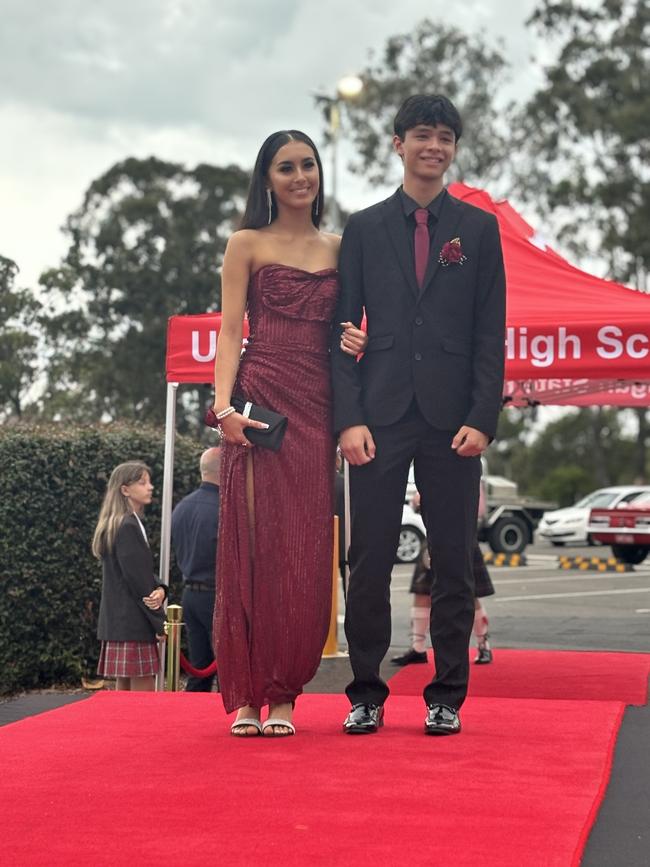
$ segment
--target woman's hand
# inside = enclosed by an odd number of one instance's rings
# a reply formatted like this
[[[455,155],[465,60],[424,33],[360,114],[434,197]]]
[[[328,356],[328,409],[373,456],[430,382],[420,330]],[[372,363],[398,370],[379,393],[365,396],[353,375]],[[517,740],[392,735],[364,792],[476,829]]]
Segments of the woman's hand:
[[[143,597],[144,604],[149,608],[153,610],[158,610],[163,604],[165,597],[165,593],[162,587],[157,587],[149,596]]]
[[[351,355],[355,356],[365,351],[368,341],[367,333],[356,327],[352,322],[342,322],[343,330],[341,337],[340,346],[341,350]]]
[[[251,448],[255,445],[249,441],[244,432],[244,428],[251,427],[261,429],[268,429],[269,425],[265,423],[248,418],[237,412],[228,415],[220,421],[220,426],[223,439],[227,442],[234,445],[239,445],[247,448]]]

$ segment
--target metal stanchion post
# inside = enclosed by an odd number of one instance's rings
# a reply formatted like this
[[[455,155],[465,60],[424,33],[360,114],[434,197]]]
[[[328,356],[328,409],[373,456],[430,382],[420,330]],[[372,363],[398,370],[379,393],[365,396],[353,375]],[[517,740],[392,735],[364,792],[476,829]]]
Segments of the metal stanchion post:
[[[330,624],[327,638],[322,653],[323,658],[334,657],[338,656],[338,547],[339,530],[338,521],[338,516],[334,516],[334,539],[332,573],[332,595],[330,617]]]
[[[165,624],[165,632],[167,637],[166,668],[166,676],[165,687],[166,691],[178,691],[180,682],[180,663],[182,616],[183,612],[182,606],[178,605],[168,605],[167,610],[167,620]]]

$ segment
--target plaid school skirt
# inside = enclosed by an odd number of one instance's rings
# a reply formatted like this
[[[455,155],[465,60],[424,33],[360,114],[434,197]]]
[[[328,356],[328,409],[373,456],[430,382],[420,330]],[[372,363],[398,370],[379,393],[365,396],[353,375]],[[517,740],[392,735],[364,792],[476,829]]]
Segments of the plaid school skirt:
[[[100,676],[107,677],[135,677],[156,675],[159,670],[159,656],[156,642],[124,641],[102,641],[100,656],[97,671]]]
[[[433,584],[433,575],[430,565],[430,557],[425,543],[422,547],[421,555],[415,565],[409,592],[419,595],[430,595]],[[480,598],[495,594],[495,590],[478,544],[475,544],[473,552],[473,575],[475,583],[475,597]]]

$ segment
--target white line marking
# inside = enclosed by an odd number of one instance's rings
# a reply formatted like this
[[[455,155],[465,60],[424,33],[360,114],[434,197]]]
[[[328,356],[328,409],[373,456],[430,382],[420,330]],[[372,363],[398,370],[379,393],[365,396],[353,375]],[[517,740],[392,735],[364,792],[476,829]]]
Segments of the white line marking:
[[[624,575],[626,581],[650,577],[650,572],[618,573],[613,572],[607,573],[586,573],[567,570],[560,573],[556,576],[535,578],[524,574],[521,578],[503,579],[495,577],[494,582],[497,589],[503,585],[514,584],[529,584],[563,582],[569,582],[616,579]],[[411,584],[401,585],[393,583],[390,588],[395,592],[408,592]]]
[[[638,608],[640,609],[636,609],[635,613],[650,613],[650,608]]]
[[[647,578],[650,573],[618,573],[612,572],[608,573],[594,572],[595,573],[581,572],[574,574],[568,570],[560,573],[556,576],[551,577],[531,578],[524,576],[519,579],[507,579],[495,578],[494,583],[498,586],[509,584],[515,584],[528,583],[533,584],[542,583],[565,582],[614,579],[621,575],[625,575],[625,580],[630,580],[630,578]]]
[[[525,601],[577,597],[616,595],[640,593],[650,592],[650,586],[643,588],[636,588],[612,590],[559,593],[502,597],[496,595],[490,598],[490,605],[499,602]]]

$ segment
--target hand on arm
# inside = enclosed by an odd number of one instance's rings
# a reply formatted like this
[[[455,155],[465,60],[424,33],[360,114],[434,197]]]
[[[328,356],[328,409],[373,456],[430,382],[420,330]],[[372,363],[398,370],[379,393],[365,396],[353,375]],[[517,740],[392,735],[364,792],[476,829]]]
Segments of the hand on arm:
[[[365,351],[368,341],[368,337],[366,332],[358,328],[350,321],[340,323],[343,329],[341,334],[340,347],[343,352],[356,357],[359,354]]]

